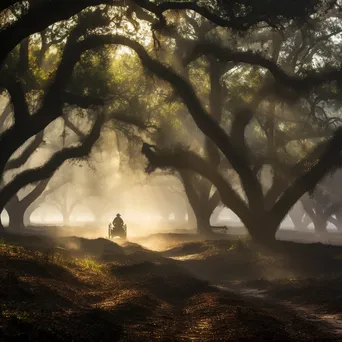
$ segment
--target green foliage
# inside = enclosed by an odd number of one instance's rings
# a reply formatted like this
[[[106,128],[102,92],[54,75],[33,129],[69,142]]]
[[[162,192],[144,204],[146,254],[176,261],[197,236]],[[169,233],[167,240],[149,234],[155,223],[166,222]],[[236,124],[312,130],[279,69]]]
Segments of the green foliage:
[[[18,254],[19,255],[25,251],[24,247],[15,245],[8,245],[8,247],[12,253],[13,252],[14,254]]]
[[[249,236],[245,236],[247,237],[241,237],[238,239],[232,242],[232,244],[229,250],[229,251],[233,251],[239,252],[245,250],[250,250],[253,245],[253,243]]]
[[[260,21],[264,21],[273,26],[278,26],[292,20],[306,20],[308,16],[324,6],[327,1],[323,0],[304,0],[299,2],[295,0],[280,1],[276,0],[247,0],[243,1],[239,0],[218,0],[217,5],[220,13],[224,13],[225,16],[232,19],[238,18],[240,21],[241,29],[247,29]]]
[[[0,317],[2,317],[6,319],[15,319],[24,323],[30,323],[32,320],[29,313],[25,311],[13,310],[12,310],[8,308],[4,305],[1,305],[0,308]]]
[[[113,89],[114,83],[114,76],[111,72],[111,64],[110,57],[106,49],[98,51],[89,51],[84,54],[75,68],[73,78],[70,87],[70,91],[76,94],[83,95],[87,95],[105,98],[111,95],[115,89]]]
[[[18,255],[19,256],[25,253],[25,251],[24,247],[17,245],[8,244],[4,239],[0,239],[0,250],[5,253],[8,254]]]
[[[104,272],[105,266],[105,265],[98,262],[95,258],[88,256],[89,257],[74,259],[72,260],[72,264],[73,264],[78,267],[92,271],[97,273],[101,273]]]

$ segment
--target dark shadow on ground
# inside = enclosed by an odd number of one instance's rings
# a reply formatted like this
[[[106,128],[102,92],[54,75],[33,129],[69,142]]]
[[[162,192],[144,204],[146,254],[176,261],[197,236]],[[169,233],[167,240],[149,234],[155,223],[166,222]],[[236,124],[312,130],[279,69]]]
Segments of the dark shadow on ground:
[[[136,243],[124,243],[120,245],[105,239],[92,240],[73,237],[53,238],[4,236],[5,243],[18,244],[22,241],[30,248],[32,252],[4,246],[1,256],[5,271],[1,280],[2,288],[1,293],[0,330],[5,340],[12,341],[25,339],[39,341],[53,340],[68,341],[117,341],[155,341],[314,341],[333,340],[334,336],[327,331],[326,327],[306,320],[295,311],[273,302],[250,299],[229,291],[223,291],[211,285],[217,281],[239,281],[245,285],[254,280],[263,281],[263,286],[268,286],[273,281],[300,274],[305,275],[324,271],[326,276],[339,269],[338,257],[342,250],[319,245],[306,246],[281,242],[275,246],[268,248],[257,246],[246,240],[237,241],[233,239],[200,241],[197,237],[186,236],[183,242],[180,235],[150,236],[143,248]],[[34,247],[42,249],[45,242],[64,248],[69,252],[72,260],[91,255],[93,259],[86,261],[56,263],[52,261],[45,264],[35,254]],[[146,245],[158,244],[167,249],[160,252],[148,250]],[[310,293],[310,282],[302,290]],[[291,296],[284,288],[283,296]],[[333,296],[338,296],[337,286]],[[280,299],[281,286],[278,290]]]

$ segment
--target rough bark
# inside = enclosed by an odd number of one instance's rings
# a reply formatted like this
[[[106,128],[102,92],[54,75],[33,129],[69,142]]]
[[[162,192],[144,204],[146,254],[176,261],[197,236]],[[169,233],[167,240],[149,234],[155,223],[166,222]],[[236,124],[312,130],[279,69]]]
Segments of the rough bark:
[[[244,224],[253,240],[258,243],[265,245],[269,245],[274,243],[276,233],[279,227],[278,221],[273,219],[268,213],[264,213],[264,214],[259,216],[259,218],[254,218],[253,223],[250,218],[246,218]]]
[[[208,204],[208,200],[206,201],[200,197],[203,196],[203,192],[201,188],[203,184],[202,182],[195,182],[196,180],[195,176],[192,172],[179,170],[182,182],[190,205],[195,216],[197,232],[203,235],[208,235],[212,234],[212,230],[210,224],[210,217],[212,213],[212,208]]]
[[[46,188],[50,179],[48,179],[41,181],[36,185],[32,191],[31,191],[25,196],[20,200],[17,195],[13,196],[10,201],[9,200],[5,207],[9,217],[9,228],[15,230],[21,230],[26,227],[25,218],[25,214],[29,207],[39,198]]]
[[[26,208],[22,205],[16,195],[7,203],[6,208],[6,210],[8,214],[9,218],[9,228],[14,231],[20,231],[24,229],[24,216],[25,210]]]

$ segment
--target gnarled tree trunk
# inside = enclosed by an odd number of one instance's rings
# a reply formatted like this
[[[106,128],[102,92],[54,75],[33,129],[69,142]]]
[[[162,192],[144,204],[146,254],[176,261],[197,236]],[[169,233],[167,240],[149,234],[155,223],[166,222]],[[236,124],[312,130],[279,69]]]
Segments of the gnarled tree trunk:
[[[213,234],[212,228],[210,222],[210,218],[214,210],[219,203],[220,199],[216,191],[210,198],[210,187],[204,182],[207,180],[201,179],[199,182],[194,173],[185,171],[179,171],[189,203],[193,211],[196,221],[196,227],[199,234],[208,236]]]
[[[9,228],[15,230],[22,230],[25,226],[25,214],[29,207],[32,206],[35,201],[39,198],[46,188],[50,179],[50,178],[42,181],[37,184],[33,190],[20,200],[18,195],[13,196],[11,200],[7,203],[5,207],[9,217]]]
[[[6,208],[9,218],[9,227],[11,230],[18,231],[24,229],[24,213],[26,209],[26,208],[20,201],[17,195],[16,195],[7,203]]]

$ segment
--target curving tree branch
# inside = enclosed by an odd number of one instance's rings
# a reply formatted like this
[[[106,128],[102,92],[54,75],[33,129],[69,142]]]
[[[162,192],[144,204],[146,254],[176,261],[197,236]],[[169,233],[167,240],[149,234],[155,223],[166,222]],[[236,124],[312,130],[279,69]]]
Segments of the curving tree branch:
[[[196,217],[197,217],[197,210],[201,210],[201,202],[199,197],[196,191],[196,188],[193,181],[194,178],[192,172],[188,172],[190,171],[188,170],[180,169],[182,170],[177,170],[179,173],[188,200],[191,206],[192,207]]]
[[[61,101],[65,103],[71,105],[75,105],[81,108],[86,109],[90,108],[92,106],[101,106],[105,104],[104,100],[96,97],[90,96],[73,94],[69,92],[63,92],[61,95]]]
[[[18,0],[2,0],[0,4],[0,11],[2,11],[8,8],[16,3],[21,2],[23,1],[21,0],[22,1]]]
[[[35,136],[34,140],[30,143],[18,157],[14,159],[10,159],[6,165],[5,170],[6,171],[17,168],[21,167],[22,165],[26,163],[26,162],[36,150],[43,142],[44,134],[43,130],[42,132],[41,132]]]
[[[248,216],[248,209],[246,205],[226,181],[220,173],[202,158],[192,152],[180,150],[174,151],[161,151],[150,145],[143,143],[142,152],[148,160],[147,172],[152,172],[157,168],[164,169],[183,170],[196,172],[211,181],[219,191],[223,203],[239,216],[243,219],[244,217]]]
[[[53,1],[39,1],[36,5],[31,5],[29,10],[12,25],[0,31],[0,40],[2,43],[2,48],[0,52],[0,65],[1,65],[10,52],[24,39],[33,34],[42,31],[54,23],[59,21],[66,20],[88,7],[97,5],[114,3],[124,5],[124,1],[117,0],[75,0],[71,1],[65,0],[55,0]]]
[[[255,208],[258,208],[262,202],[262,189],[260,184],[257,179],[256,175],[251,171],[245,158],[235,149],[231,140],[225,131],[209,113],[204,108],[191,85],[174,71],[170,68],[150,57],[142,45],[125,37],[117,35],[104,35],[102,36],[88,36],[85,40],[78,43],[78,54],[87,50],[96,48],[108,44],[117,44],[124,45],[134,50],[138,55],[143,65],[157,76],[165,81],[169,82],[182,99],[200,130],[210,139],[214,142],[230,162],[239,175],[249,201],[253,204]]]
[[[10,159],[7,163],[5,167],[5,171],[20,167],[27,161],[35,150],[40,146],[43,141],[44,132],[42,131],[36,135],[34,139],[25,149],[20,155],[20,156],[14,159]],[[76,105],[81,108],[86,109],[94,105],[103,105],[104,101],[100,99],[86,96],[75,95],[70,93],[65,92],[61,97],[64,102],[69,104]],[[80,137],[84,138],[86,136],[78,128],[73,125],[71,121],[66,118],[64,118],[68,127],[75,131]],[[35,120],[28,119],[28,123],[31,123]]]
[[[72,75],[74,67],[79,60],[82,54],[85,50],[80,48],[74,39],[77,39],[78,28],[77,27],[71,35],[67,43],[59,66],[55,74],[54,79],[45,94],[41,107],[32,115],[27,118],[24,125],[15,123],[12,127],[7,130],[0,135],[0,174],[4,169],[6,164],[14,152],[24,143],[30,138],[43,130],[53,121],[62,115],[62,110],[64,103],[63,99],[74,104],[78,104],[86,109],[93,104],[99,104],[104,102],[88,97],[83,97],[66,93],[65,90]]]
[[[151,13],[155,14],[161,23],[165,23],[164,12],[171,10],[190,10],[195,12],[215,24],[222,27],[228,27],[235,30],[241,31],[245,31],[259,23],[264,22],[268,23],[272,26],[278,25],[282,22],[297,18],[304,19],[313,11],[319,7],[324,5],[324,2],[319,0],[315,1],[310,0],[299,3],[292,4],[293,11],[289,11],[290,5],[281,3],[277,0],[268,1],[267,6],[257,1],[231,1],[227,2],[223,1],[215,2],[207,1],[202,4],[208,3],[206,7],[200,5],[195,1],[164,1],[157,4],[149,0],[132,0],[137,4]],[[334,0],[328,2],[333,4]]]
[[[341,166],[342,160],[342,129],[340,128],[335,133],[332,139],[327,144],[325,150],[316,163],[316,164],[298,178],[286,189],[272,208],[272,213],[282,220],[293,205],[305,192],[311,191],[322,178],[334,169]]]
[[[263,56],[261,54],[250,51],[241,52],[232,50],[213,43],[198,43],[184,61],[185,65],[196,59],[204,55],[208,56],[213,56],[224,62],[228,62],[243,63],[251,65],[255,65],[267,69],[273,76],[277,82],[296,91],[303,93],[311,90],[315,87],[327,82],[342,80],[342,68],[331,68],[330,70],[318,72],[310,72],[310,74],[303,76],[289,75],[274,61]]]
[[[5,129],[4,125],[7,119],[10,115],[12,112],[12,107],[10,102],[9,101],[0,115],[0,132],[1,132]]]
[[[76,133],[78,137],[83,138],[85,138],[86,135],[66,116],[62,117],[64,118],[65,125],[75,133]]]
[[[27,207],[37,199],[45,190],[51,178],[51,177],[45,179],[40,181],[31,192],[24,197],[20,202],[26,207]]]
[[[211,197],[210,197],[208,205],[211,211],[215,211],[214,210],[219,204],[221,199],[220,196],[219,191],[216,189]]]
[[[191,10],[201,15],[214,24],[225,27],[229,27],[236,30],[245,31],[251,27],[261,22],[267,22],[273,25],[285,20],[307,17],[310,13],[323,3],[323,1],[317,0],[312,2],[311,0],[301,2],[292,7],[297,9],[289,14],[288,9],[290,7],[281,6],[278,0],[271,1],[272,6],[258,6],[258,2],[253,2],[247,14],[240,14],[245,12],[245,3],[237,1],[223,8],[227,9],[230,7],[235,10],[229,10],[224,12],[220,6],[216,7],[216,12],[208,9],[212,6],[200,6],[197,2],[191,1],[165,1],[158,4],[148,0],[132,0],[132,2],[125,0],[56,0],[52,1],[40,1],[35,4],[31,4],[28,12],[21,17],[12,25],[0,31],[0,40],[2,43],[2,48],[0,52],[0,66],[7,56],[22,40],[35,33],[42,31],[54,23],[59,21],[66,20],[90,6],[95,6],[103,4],[130,8],[127,15],[131,15],[130,11],[134,11],[139,18],[150,21],[152,20],[151,16],[147,15],[146,11],[156,16],[159,22],[155,23],[155,29],[159,25],[165,25],[166,22],[163,14],[169,10]],[[0,10],[4,9],[18,1],[8,0],[1,0]]]
[[[77,146],[65,148],[55,153],[45,164],[40,167],[24,171],[18,175],[0,191],[0,208],[3,209],[6,204],[14,194],[27,185],[42,180],[49,178],[67,159],[77,158],[81,158],[89,154],[94,143],[98,140],[105,117],[103,113],[100,113],[91,131],[81,144]]]
[[[16,80],[11,80],[11,77],[2,75],[2,81],[0,81],[0,87],[5,88],[8,92],[11,98],[11,103],[13,108],[15,123],[19,125],[25,123],[29,117],[29,112],[24,90],[20,81]]]

